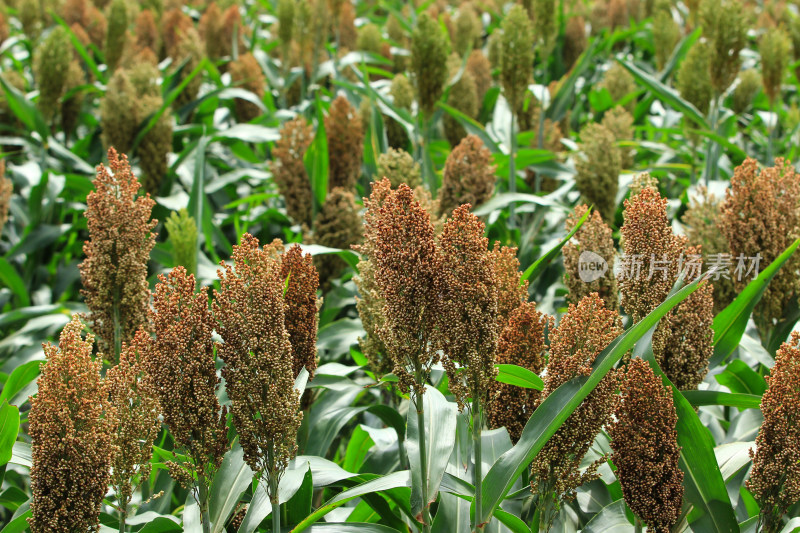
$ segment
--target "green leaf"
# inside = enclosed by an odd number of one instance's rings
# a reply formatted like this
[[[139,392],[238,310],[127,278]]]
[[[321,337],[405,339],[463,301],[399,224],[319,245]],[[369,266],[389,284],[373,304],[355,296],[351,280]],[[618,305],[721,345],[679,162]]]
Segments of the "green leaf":
[[[80,56],[93,75],[101,84],[106,84],[107,77],[101,72],[93,58],[92,54],[89,53],[81,41],[72,30],[71,26],[66,23],[54,10],[48,10],[49,16],[66,30],[75,50]]]
[[[628,520],[625,509],[626,507],[624,500],[620,499],[606,506],[591,519],[582,530],[583,533],[630,533],[634,530],[634,526]]]
[[[449,402],[435,387],[428,387],[422,399],[424,414],[425,449],[420,448],[420,431],[416,410],[412,404],[408,410],[406,437],[406,448],[413,481],[411,499],[412,512],[416,515],[437,498],[440,484],[455,443],[456,431],[456,418],[457,408],[455,403]],[[427,460],[427,472],[422,472],[420,453],[424,453]],[[422,483],[427,483],[428,503],[422,500]]]
[[[521,283],[527,280],[531,282],[537,279],[544,270],[558,255],[563,247],[577,232],[585,221],[587,220],[591,213],[591,207],[578,221],[573,229],[562,240],[526,269],[523,273],[520,280]]]
[[[733,393],[729,393],[721,391],[699,390],[689,390],[687,391],[681,391],[683,395],[690,404],[695,407],[713,405],[727,406],[741,408],[745,408],[760,409],[761,396],[752,394]]]
[[[294,524],[298,523],[311,513],[314,489],[312,472],[309,467],[304,476],[300,487],[286,504],[286,511],[288,524]]]
[[[764,378],[752,369],[742,360],[734,360],[720,373],[714,376],[717,382],[731,390],[734,393],[738,393],[761,396],[767,390],[767,384]]]
[[[35,379],[39,374],[40,365],[44,362],[38,360],[25,363],[15,368],[7,380],[0,394],[0,402],[7,401],[11,402],[15,395]]]
[[[477,216],[484,216],[498,210],[504,209],[512,204],[521,203],[528,203],[538,205],[544,207],[551,207],[555,205],[552,201],[537,195],[522,193],[502,193],[496,195],[491,199],[473,210],[473,213]]]
[[[324,115],[322,103],[318,94],[315,105],[317,118],[316,133],[314,139],[304,155],[304,164],[311,183],[311,187],[316,200],[315,205],[318,210],[324,203],[327,195],[329,175],[329,160],[327,136],[324,125]]]
[[[477,121],[458,110],[440,101],[436,105],[455,118],[468,133],[475,135],[480,138],[483,143],[493,154],[502,153],[500,146],[493,140],[483,126]]]
[[[374,493],[400,487],[408,487],[411,483],[411,475],[409,471],[405,470],[378,477],[342,492],[334,497],[310,515],[293,529],[291,533],[299,533],[308,529],[316,522],[335,509],[355,498]]]
[[[368,432],[367,433],[359,424],[351,434],[348,441],[343,466],[344,469],[351,472],[358,472],[363,464],[367,454],[374,444]]]
[[[32,459],[31,444],[24,442],[18,441],[13,443],[12,454],[9,462],[25,467],[30,468],[32,465]]]
[[[0,532],[1,533],[21,533],[27,530],[29,526],[27,520],[32,516],[32,512],[29,509],[27,504],[23,507],[20,507],[11,520]]]
[[[500,522],[508,528],[514,533],[532,533],[529,527],[519,518],[512,514],[502,510],[503,509],[496,509],[493,515]]]
[[[24,282],[13,267],[3,258],[0,258],[0,284],[9,288],[19,299],[20,307],[26,307],[30,306],[30,301],[27,289]]]
[[[250,486],[254,473],[244,461],[244,451],[238,443],[225,454],[222,464],[211,484],[209,502],[209,514],[212,525],[212,533],[223,533],[225,529],[225,523],[236,507],[243,492]]]
[[[541,391],[543,388],[543,380],[535,373],[526,368],[511,364],[496,364],[498,371],[496,378],[498,382],[514,385],[520,387],[538,390]]]
[[[397,533],[396,529],[384,525],[368,523],[327,523],[312,526],[309,530],[312,533]]]
[[[633,326],[614,340],[596,359],[593,372],[588,376],[573,379],[558,388],[536,409],[526,425],[520,439],[516,445],[497,460],[487,473],[483,481],[483,498],[481,516],[491,516],[520,475],[529,465],[548,440],[613,367],[634,345],[639,339],[658,323],[662,317],[697,289],[698,281],[695,281],[671,296],[641,321]]]
[[[738,346],[746,327],[752,311],[762,296],[767,286],[774,276],[800,245],[800,238],[791,244],[787,249],[742,290],[735,300],[724,309],[713,320],[714,340],[714,353],[709,362],[709,368],[713,368],[724,362]]]
[[[639,83],[657,95],[662,102],[671,106],[693,120],[696,123],[707,130],[711,128],[705,118],[695,106],[682,98],[676,90],[666,85],[659,80],[629,62],[619,59],[616,60],[633,75]]]
[[[18,408],[9,404],[5,400],[0,407],[0,467],[6,464],[11,460],[14,445],[19,431],[20,423],[20,417]]]
[[[20,92],[6,81],[3,77],[0,77],[0,84],[5,92],[7,104],[12,112],[26,127],[30,131],[36,131],[45,143],[50,135],[50,129],[43,117],[35,105]]]

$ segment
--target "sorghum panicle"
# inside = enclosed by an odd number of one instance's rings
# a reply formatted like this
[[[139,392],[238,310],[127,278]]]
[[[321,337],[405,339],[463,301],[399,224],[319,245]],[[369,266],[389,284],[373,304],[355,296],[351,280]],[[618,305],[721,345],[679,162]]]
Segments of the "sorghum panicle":
[[[348,191],[353,191],[361,170],[364,137],[361,122],[357,112],[344,95],[340,95],[331,104],[328,115],[324,121],[328,144],[329,166],[329,191],[339,186]]]
[[[390,181],[392,188],[397,188],[402,183],[407,184],[410,188],[414,189],[422,184],[421,171],[419,164],[415,162],[413,158],[409,153],[402,149],[389,148],[387,152],[380,155],[377,161],[377,176],[381,178],[386,178]]]
[[[667,217],[667,202],[653,186],[640,179],[645,185],[625,203],[622,237],[624,278],[620,281],[621,305],[636,323],[665,301],[678,277],[680,267],[686,267],[686,282],[694,281],[702,268],[701,249],[688,246],[687,238],[674,235]],[[705,283],[668,314],[659,324],[653,336],[653,348],[656,359],[671,381],[682,390],[696,388],[707,374],[707,362],[713,351],[713,286]],[[697,268],[690,270],[689,261],[695,261]]]
[[[396,74],[391,83],[389,93],[395,107],[406,110],[410,112],[414,99],[414,89],[407,77],[403,74]],[[408,149],[409,141],[408,133],[404,127],[393,118],[387,116],[384,118],[386,126],[387,141],[392,148],[403,149]]]
[[[501,25],[502,33],[500,37],[500,55],[499,60],[500,76],[505,97],[513,113],[519,114],[522,110],[524,96],[530,80],[534,58],[533,44],[534,40],[533,28],[525,8],[520,5],[514,5],[505,17]]]
[[[123,55],[128,33],[127,32],[129,24],[128,15],[128,7],[127,0],[112,0],[108,14],[108,25],[104,51],[107,66],[109,72],[113,72],[117,67]]]
[[[73,54],[73,47],[66,29],[58,25],[34,51],[33,58],[33,72],[39,91],[37,105],[45,120],[51,121],[56,117],[56,113],[60,108],[60,101],[64,93],[64,88]]]
[[[484,400],[497,372],[495,367],[496,347],[499,332],[497,303],[498,297],[497,278],[488,248],[488,240],[484,235],[485,226],[479,218],[469,212],[471,205],[464,204],[453,211],[452,216],[447,220],[439,240],[444,293],[442,324],[443,350],[445,357],[443,363],[449,377],[449,386],[462,410],[469,398]],[[456,362],[460,365],[460,373],[455,367]]]
[[[616,144],[616,140],[613,133],[604,126],[596,123],[589,123],[580,132],[581,142],[580,147],[583,154],[576,159],[575,165],[577,172],[575,179],[576,184],[585,202],[594,206],[600,213],[607,223],[613,223],[616,207],[616,196],[618,189],[619,175],[622,169],[620,152]]]
[[[156,391],[164,421],[175,441],[175,448],[190,457],[187,463],[169,462],[170,474],[185,487],[192,487],[195,474],[208,484],[221,463],[228,446],[226,421],[227,409],[221,408],[216,393],[221,381],[217,375],[212,335],[215,326],[208,304],[208,295],[205,287],[196,292],[194,275],[188,275],[183,267],[177,266],[167,276],[161,275],[155,289],[150,317],[156,335],[142,361],[146,373]]]
[[[626,109],[621,106],[615,106],[604,114],[601,124],[607,128],[613,135],[617,143],[634,140],[633,117]],[[630,169],[634,162],[633,153],[630,148],[618,146],[621,167],[624,169]]]
[[[497,282],[498,296],[497,300],[498,314],[498,325],[501,332],[514,310],[521,306],[527,301],[529,284],[527,280],[521,281],[520,263],[517,257],[517,247],[502,246],[497,240],[490,252],[490,262],[493,266]]]
[[[313,265],[311,254],[303,255],[299,245],[293,245],[281,257],[281,265],[280,277],[286,284],[284,299],[284,323],[289,336],[292,352],[292,370],[295,379],[303,367],[309,372],[309,379],[313,379],[317,364],[317,327],[319,302],[316,295],[319,284],[319,276]]]
[[[481,49],[475,49],[468,55],[466,66],[466,71],[470,73],[475,83],[477,102],[479,111],[483,105],[484,99],[487,92],[492,86],[492,70],[490,62]]]
[[[682,220],[686,228],[686,234],[690,244],[701,248],[705,259],[713,254],[729,254],[730,247],[727,237],[721,228],[722,220],[721,206],[722,201],[709,192],[705,187],[700,187],[697,196],[692,198]],[[712,280],[713,286],[714,316],[730,304],[736,296],[732,277],[728,275]]]
[[[38,382],[38,394],[30,399],[29,431],[32,441],[31,489],[33,494],[31,506],[32,515],[28,522],[33,533],[71,533],[77,531],[99,531],[99,516],[103,499],[108,489],[111,463],[116,451],[112,442],[114,427],[116,423],[114,410],[109,400],[107,386],[101,379],[101,362],[92,360],[93,335],[89,334],[84,340],[81,336],[84,325],[76,314],[61,333],[58,347],[48,343],[43,346],[47,360],[42,366]]]
[[[276,143],[273,152],[273,159],[271,167],[276,185],[284,198],[288,215],[298,224],[311,225],[313,197],[310,180],[304,165],[305,152],[312,143],[314,136],[313,128],[301,117],[283,123],[280,133],[281,137]]]
[[[492,163],[492,154],[484,145],[480,138],[475,135],[468,135],[451,151],[446,160],[441,188],[439,192],[439,215],[447,215],[454,209],[463,204],[479,205],[490,199],[493,193],[496,180],[495,167]]]
[[[376,285],[384,303],[383,314],[385,321],[380,331],[380,336],[394,365],[394,372],[400,379],[400,389],[407,393],[413,387],[418,394],[424,392],[424,382],[418,382],[409,371],[409,364],[415,374],[428,371],[439,359],[438,349],[440,345],[438,326],[441,313],[441,260],[430,215],[414,197],[414,193],[407,185],[401,184],[397,190],[391,190],[389,181],[385,179],[374,185],[371,197],[365,200],[365,242],[361,250],[374,264]]]
[[[438,23],[426,12],[419,16],[411,40],[411,70],[419,104],[422,111],[428,116],[432,114],[436,103],[443,93],[448,74],[447,64],[448,50],[448,42]]]
[[[716,59],[710,62],[711,81],[717,95],[723,94],[735,79],[740,69],[741,62],[740,53],[746,43],[746,36],[748,27],[744,12],[740,3],[733,0],[702,0],[700,7],[700,17],[704,35],[711,47],[711,57]]]
[[[755,97],[761,88],[761,81],[758,72],[754,69],[746,69],[739,76],[739,83],[734,89],[731,98],[731,108],[738,116],[749,110]]]
[[[112,464],[111,485],[117,498],[121,513],[127,514],[127,506],[138,484],[147,481],[151,470],[152,445],[160,429],[158,395],[152,383],[144,375],[143,361],[147,350],[152,340],[148,333],[141,329],[136,332],[131,343],[124,347],[117,365],[108,370],[106,378],[111,404],[116,411],[117,419],[113,441],[117,451]]]
[[[544,370],[546,363],[545,329],[552,329],[554,319],[537,310],[535,302],[526,302],[513,310],[504,325],[498,338],[496,362],[500,364],[514,364],[528,369],[538,375]],[[539,402],[540,392],[534,389],[522,388],[496,381],[491,384],[487,409],[487,418],[489,426],[493,428],[506,427],[513,443],[518,441],[526,424]]]
[[[800,501],[800,334],[793,332],[790,341],[784,343],[777,352],[774,366],[767,377],[768,387],[761,400],[761,408],[764,418],[756,440],[757,449],[749,451],[754,463],[747,486],[761,508],[760,522],[765,533],[776,533],[783,528],[782,518],[791,506]]]
[[[607,89],[611,97],[613,102],[617,103],[632,93],[636,92],[636,83],[633,77],[626,68],[619,63],[615,62],[605,73],[599,87]],[[625,108],[629,113],[633,113],[637,101],[634,99],[625,104]]]
[[[789,57],[790,46],[791,46],[789,39],[782,29],[778,28],[770,28],[761,38],[759,44],[762,66],[762,78],[765,92],[771,104],[780,96],[781,90],[781,85],[785,74]]]
[[[476,118],[479,110],[479,105],[475,80],[469,70],[464,70],[457,82],[451,86],[447,101],[450,106],[471,118]],[[445,136],[452,147],[456,145],[466,136],[466,131],[459,121],[449,114],[445,114],[443,121]],[[462,68],[462,59],[456,54],[451,54],[448,64],[451,79],[455,77]]]
[[[231,62],[230,67],[231,80],[233,85],[240,87],[254,94],[259,100],[263,99],[266,85],[266,79],[263,73],[260,65],[252,53],[240,54],[236,60]],[[241,122],[248,122],[261,115],[262,111],[256,104],[237,97],[235,103],[236,115]]]
[[[616,258],[616,252],[611,229],[602,219],[598,211],[593,211],[575,235],[563,248],[563,258],[565,271],[564,280],[569,291],[568,298],[569,303],[578,304],[583,298],[591,293],[598,293],[603,300],[607,309],[614,310],[619,309],[619,298],[617,281],[613,270]],[[580,257],[584,252],[591,252],[600,256],[608,266],[606,273],[598,279],[586,282],[581,279],[579,270],[581,262]],[[566,230],[569,234],[588,210],[587,205],[579,205],[568,217],[566,223]]]
[[[362,220],[352,191],[337,186],[329,192],[323,205],[314,222],[314,232],[313,239],[314,243],[331,248],[348,249],[362,240]],[[324,254],[314,258],[319,274],[324,293],[329,289],[333,280],[337,278],[347,268],[347,264],[341,257],[331,254]]]
[[[175,266],[183,266],[186,270],[188,274],[196,275],[197,271],[198,243],[198,231],[195,219],[189,215],[187,209],[182,209],[177,212],[173,212],[165,222],[165,226],[168,232],[168,237],[173,247],[173,256]]]
[[[800,234],[800,177],[789,162],[779,158],[775,160],[775,165],[759,171],[757,162],[749,157],[735,170],[721,208],[722,214],[721,229],[730,244],[730,251],[735,265],[741,255],[747,260],[760,254],[760,265],[770,265]],[[800,255],[793,255],[778,272],[767,287],[761,300],[756,306],[754,317],[762,335],[766,334],[774,322],[781,319],[787,306],[800,292],[800,278],[795,274],[800,265]],[[748,275],[733,280],[737,291],[741,291],[751,279]]]
[[[258,240],[246,232],[232,252],[233,266],[221,262],[222,269],[218,271],[221,290],[215,290],[213,308],[217,331],[224,341],[217,345],[217,353],[225,362],[222,372],[231,404],[231,413],[244,453],[245,460],[253,471],[261,473],[271,484],[277,480],[296,451],[297,432],[302,418],[299,393],[294,388],[292,344],[285,323],[284,296],[285,281],[281,274],[281,265],[267,247],[259,248]]]
[[[624,498],[631,510],[655,533],[669,533],[680,516],[683,492],[683,473],[679,467],[679,450],[676,427],[677,417],[671,389],[664,386],[661,379],[654,374],[648,363],[636,357],[627,365],[615,411],[616,421],[609,429],[613,454],[611,459],[616,467]]]
[[[122,343],[129,342],[137,328],[147,324],[147,313],[150,295],[147,279],[147,263],[157,235],[153,231],[158,221],[150,220],[152,207],[156,204],[148,195],[137,196],[140,186],[124,154],[120,155],[112,147],[108,152],[109,165],[113,174],[102,164],[97,167],[97,176],[94,182],[95,190],[89,193],[85,212],[90,239],[84,243],[83,250],[86,258],[79,266],[83,288],[81,292],[90,311],[89,318],[101,351],[116,358]]]
[[[712,85],[710,73],[711,51],[709,44],[703,41],[698,41],[690,48],[677,73],[676,86],[682,98],[694,105],[703,116],[708,113],[711,101],[714,96],[714,89]]]
[[[531,473],[531,483],[533,491],[541,496],[541,508],[546,511],[543,519],[550,523],[558,501],[573,499],[577,487],[598,477],[597,468],[606,458],[597,461],[582,473],[579,468],[583,458],[603,426],[610,423],[618,381],[618,373],[612,370],[583,401],[548,442],[533,462]],[[577,305],[571,303],[567,313],[550,335],[550,353],[540,399],[540,404],[560,386],[577,376],[588,376],[597,357],[623,330],[621,318],[616,310],[606,309],[603,300],[595,292],[580,301]]]

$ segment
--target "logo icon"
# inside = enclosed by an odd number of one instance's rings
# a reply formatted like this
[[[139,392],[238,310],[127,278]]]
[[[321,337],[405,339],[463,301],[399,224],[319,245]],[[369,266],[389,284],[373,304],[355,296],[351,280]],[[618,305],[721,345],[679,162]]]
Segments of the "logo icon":
[[[589,251],[585,251],[580,254],[578,264],[578,271],[579,277],[583,282],[588,283],[595,281],[603,277],[608,270],[608,265],[604,258],[596,253]]]

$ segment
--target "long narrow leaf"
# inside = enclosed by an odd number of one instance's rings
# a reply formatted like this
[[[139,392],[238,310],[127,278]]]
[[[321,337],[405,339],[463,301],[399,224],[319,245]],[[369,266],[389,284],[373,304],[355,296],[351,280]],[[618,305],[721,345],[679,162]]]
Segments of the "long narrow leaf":
[[[591,207],[578,221],[573,229],[557,245],[552,248],[525,270],[521,277],[520,282],[528,281],[531,282],[538,278],[538,277],[560,252],[563,247],[577,232],[587,219],[591,213]]]

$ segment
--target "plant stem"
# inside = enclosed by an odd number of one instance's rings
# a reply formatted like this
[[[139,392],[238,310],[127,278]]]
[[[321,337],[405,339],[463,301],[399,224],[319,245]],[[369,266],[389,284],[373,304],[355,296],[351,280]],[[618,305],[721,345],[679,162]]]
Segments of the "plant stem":
[[[510,141],[509,164],[509,192],[514,193],[516,192],[516,175],[515,160],[516,144],[515,121],[515,115],[512,111],[511,118]],[[513,201],[509,206],[509,225],[512,229],[516,226],[515,207]]]
[[[643,526],[641,521],[638,517],[636,518],[635,519],[635,533],[642,533],[643,530]]]
[[[203,533],[210,533],[211,529],[209,509],[209,493],[207,484],[204,476],[199,476],[198,482],[199,500]]]
[[[127,507],[127,502],[120,502],[119,516],[119,533],[125,533],[126,529]]]
[[[271,502],[272,506],[272,529],[273,533],[280,533],[280,505],[276,496]]]
[[[477,394],[474,394],[472,407],[473,421],[473,429],[472,434],[474,454],[474,462],[473,481],[475,489],[475,508],[474,531],[477,533],[483,529],[482,502],[482,446],[481,442],[482,420],[482,416],[480,400]]]
[[[422,494],[423,504],[422,512],[423,516],[423,533],[430,533],[431,529],[431,521],[429,507],[428,482],[427,475],[428,471],[426,451],[426,442],[424,412],[423,395],[420,391],[416,391],[414,404],[416,408],[419,434],[419,445],[420,465],[422,476],[421,490]]]

